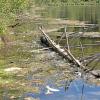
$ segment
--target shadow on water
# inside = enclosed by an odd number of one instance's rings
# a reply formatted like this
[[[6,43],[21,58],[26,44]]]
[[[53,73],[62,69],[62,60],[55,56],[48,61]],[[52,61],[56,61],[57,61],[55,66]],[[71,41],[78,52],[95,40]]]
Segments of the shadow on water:
[[[46,94],[47,89],[48,88],[44,87],[44,90],[40,92],[42,93],[37,94],[31,93],[27,93],[23,94],[23,96],[19,99],[22,100],[24,99],[22,98],[31,97],[31,99],[29,100],[33,100],[32,98],[36,99],[36,100],[40,99],[38,100],[52,100],[50,99],[55,100],[100,100],[100,86],[90,85],[82,80],[83,79],[77,79],[79,80],[74,80],[72,81],[66,91],[65,88],[66,87],[61,87],[57,88],[60,90],[56,92],[54,92],[51,94]]]

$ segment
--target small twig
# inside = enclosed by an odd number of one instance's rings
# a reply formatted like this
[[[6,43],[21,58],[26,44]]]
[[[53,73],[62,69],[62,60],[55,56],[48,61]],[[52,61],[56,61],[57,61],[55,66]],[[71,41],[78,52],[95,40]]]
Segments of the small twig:
[[[82,53],[82,57],[84,57],[84,49],[81,41],[80,40],[80,45]]]
[[[20,26],[24,23],[17,23],[13,25],[12,25],[7,26],[13,28],[17,26]]]
[[[66,37],[67,47],[67,48],[70,53],[69,41],[67,33],[67,30],[65,26],[64,31]]]
[[[64,33],[62,33],[62,35],[60,39],[57,44],[60,44],[61,40],[63,39]]]

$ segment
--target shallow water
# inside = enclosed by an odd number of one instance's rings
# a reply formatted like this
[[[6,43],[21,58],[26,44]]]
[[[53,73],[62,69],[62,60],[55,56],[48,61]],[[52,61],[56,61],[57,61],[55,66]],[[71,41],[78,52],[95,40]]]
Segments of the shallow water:
[[[52,32],[48,33],[52,39],[56,41],[56,42],[60,40],[55,36],[55,34],[59,35],[59,34],[64,31],[62,27],[67,26],[65,22],[68,18],[68,25],[71,24],[70,26],[74,23],[76,23],[72,21],[77,20],[82,21],[86,21],[86,23],[96,24],[100,24],[100,19],[99,6],[67,6],[45,6],[47,7],[42,7],[43,9],[39,8],[35,10],[33,8],[30,15],[31,17],[25,19],[25,23],[20,26],[14,28],[13,31],[14,34],[11,34],[14,40],[12,42],[13,46],[9,48],[5,47],[4,48],[0,48],[0,59],[1,69],[0,74],[1,80],[0,85],[1,83],[0,90],[0,95],[3,100],[10,100],[13,95],[15,98],[15,100],[22,100],[26,97],[33,97],[29,100],[32,100],[33,98],[41,100],[67,100],[65,99],[74,100],[99,100],[100,98],[100,80],[90,79],[89,81],[85,80],[83,82],[83,79],[76,80],[77,75],[74,73],[79,70],[75,68],[72,68],[68,62],[53,51],[51,50],[40,50],[44,48],[44,47],[40,42],[40,36],[41,36],[40,32],[38,29],[38,25],[43,25],[47,30],[52,29],[57,29],[56,33]],[[84,46],[84,56],[86,56],[91,55],[96,53],[100,53],[100,47],[99,45],[97,46]],[[96,44],[96,41],[100,41],[100,38],[81,38],[82,43],[85,44]],[[22,70],[18,72],[14,73],[12,72],[4,74],[4,69],[8,68],[12,68],[10,67],[18,67],[22,68]],[[47,90],[46,89],[46,85],[50,85],[48,86],[61,90],[58,92],[54,92],[53,94],[47,95],[45,94]],[[72,53],[77,57],[83,56],[82,55],[81,51],[82,52],[80,48],[71,48]],[[71,46],[75,45],[79,45],[79,38],[73,38],[69,41]],[[90,32],[94,31],[99,32],[100,30],[100,26],[96,26],[85,30]],[[83,30],[83,28],[69,27],[67,31],[69,31],[78,32]],[[65,45],[65,40],[64,40],[62,41],[61,41],[60,45]],[[99,64],[95,67],[100,70],[100,64]],[[33,13],[32,14],[33,9],[36,16],[34,18]],[[66,87],[66,82],[68,82],[67,85],[69,87]],[[83,98],[82,95],[82,87],[83,89]],[[84,88],[83,86],[84,83]]]
[[[66,91],[65,88],[66,87],[60,87],[56,89],[60,89],[59,90],[58,92],[54,92],[51,94],[46,94],[47,89],[46,88],[45,86],[44,89],[44,90],[38,94],[30,93],[26,93],[22,96],[23,98],[26,97],[30,97],[35,98],[41,100],[52,100],[50,99],[55,100],[68,100],[66,99],[73,100],[99,100],[100,98],[100,88],[99,86],[91,85],[87,84],[87,83],[80,79],[81,80],[75,80],[71,82]]]

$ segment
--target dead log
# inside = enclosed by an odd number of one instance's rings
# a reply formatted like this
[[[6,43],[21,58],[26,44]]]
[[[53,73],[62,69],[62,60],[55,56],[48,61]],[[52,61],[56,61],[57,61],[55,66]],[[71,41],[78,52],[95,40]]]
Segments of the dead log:
[[[47,40],[46,42],[48,42],[49,46],[51,46],[55,51],[59,53],[59,55],[60,55],[65,58],[65,59],[70,61],[72,63],[78,66],[79,67],[80,67],[85,70],[85,66],[71,54],[71,52],[66,49],[63,49],[52,40],[51,39],[44,31],[45,30],[43,30],[40,28],[39,28],[43,35]]]
[[[64,49],[61,49],[59,45],[58,45],[52,40],[50,38],[41,28],[39,28],[46,40],[45,41],[49,43],[45,43],[45,44],[49,44],[49,46],[50,46],[56,51],[63,57],[66,59],[70,60],[68,61],[72,61],[72,60],[69,55],[68,55]],[[44,40],[41,41],[43,42]]]
[[[60,55],[66,59],[67,60],[68,60],[75,65],[79,67],[85,71],[89,70],[85,67],[87,66],[82,65],[84,64],[82,63],[77,59],[74,57],[70,51],[66,49],[63,49],[59,46],[61,45],[58,45],[52,40],[51,39],[44,31],[45,30],[41,30],[43,29],[39,27],[39,28],[46,40],[46,42],[49,42],[44,44],[49,44],[50,47],[53,47],[51,48],[60,54],[58,55]],[[100,77],[100,74],[96,73],[95,72],[95,75],[93,71],[89,71],[89,73],[96,77]]]

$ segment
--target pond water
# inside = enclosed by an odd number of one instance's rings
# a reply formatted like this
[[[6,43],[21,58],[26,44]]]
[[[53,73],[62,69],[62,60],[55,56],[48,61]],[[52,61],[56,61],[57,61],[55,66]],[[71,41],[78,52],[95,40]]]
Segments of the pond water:
[[[74,81],[70,83],[70,85],[67,89],[66,91],[65,88],[66,87],[62,87],[58,88],[59,90],[58,92],[54,92],[51,94],[46,94],[47,89],[45,87],[44,91],[43,91],[39,94],[30,93],[26,93],[22,96],[21,100],[23,100],[24,97],[30,97],[42,100],[52,100],[50,99],[55,100],[68,100],[66,99],[73,100],[90,100],[88,99],[93,100],[99,100],[100,98],[100,88],[99,86],[91,85],[87,84],[87,83],[80,79],[81,80],[74,80]]]
[[[40,44],[40,37],[41,35],[39,29],[38,31],[38,26],[43,25],[45,29],[49,30],[50,31],[53,29],[57,30],[54,32],[49,32],[50,37],[57,42],[60,40],[56,36],[56,35],[60,35],[63,31],[64,27],[67,26],[67,31],[72,32],[76,32],[76,33],[81,31],[92,32],[100,32],[100,13],[99,11],[100,7],[98,6],[48,6],[36,7],[36,6],[31,9],[29,13],[28,13],[21,19],[24,24],[22,24],[18,26],[11,30],[12,32],[13,33],[9,35],[13,38],[11,42],[12,46],[10,47],[1,47],[0,50],[0,63],[1,67],[0,76],[1,81],[0,82],[0,100],[68,100],[66,99],[73,100],[100,100],[100,81],[99,79],[91,78],[91,75],[87,80],[87,76],[85,76],[85,78],[86,79],[78,77],[76,72],[81,69],[71,67],[69,63],[55,52],[48,49],[49,50],[44,50],[44,46]],[[100,53],[100,38],[80,38],[74,37],[76,38],[71,38],[69,42],[70,46],[80,45],[79,43],[80,39],[83,44],[84,46],[84,56],[94,55],[92,54]],[[73,48],[72,46],[71,51],[77,58],[82,56],[82,52],[80,48]],[[46,94],[47,90],[46,86],[50,86],[50,88],[54,88],[59,90],[59,91],[51,93],[52,94]],[[85,28],[81,25],[85,24],[89,24],[89,28]],[[7,70],[7,68],[12,68],[13,66],[16,70],[10,71]],[[65,44],[65,40],[62,40],[60,44],[60,45],[64,46]],[[100,69],[100,62],[96,65],[96,69]],[[89,66],[95,65],[96,62],[94,62]],[[95,44],[87,46],[85,44]],[[20,68],[22,69],[17,69],[15,68]]]

